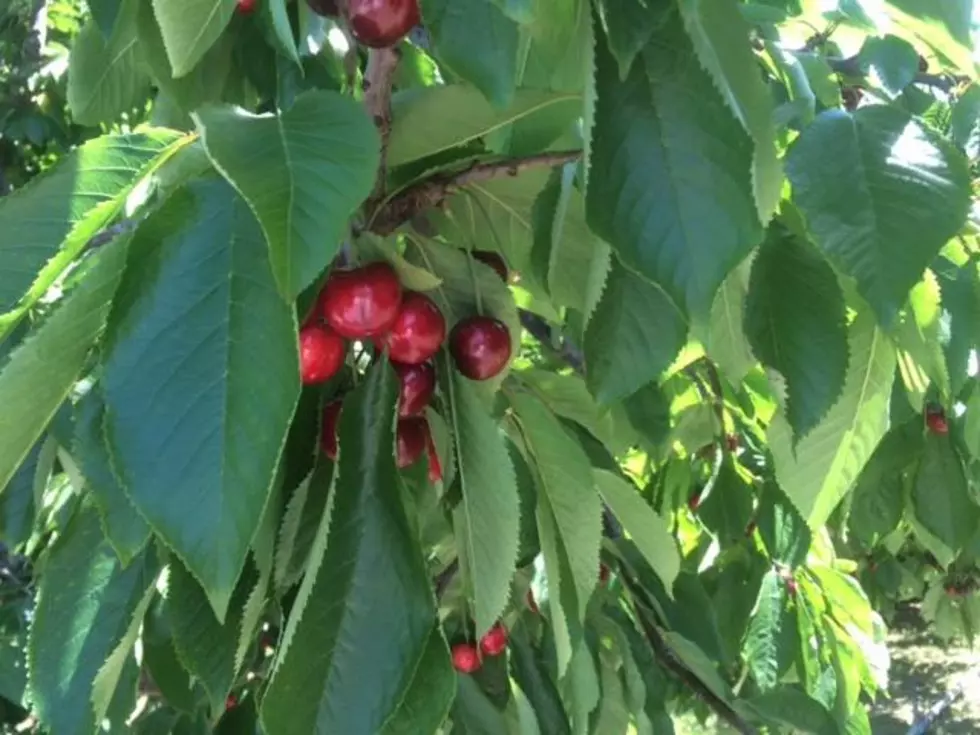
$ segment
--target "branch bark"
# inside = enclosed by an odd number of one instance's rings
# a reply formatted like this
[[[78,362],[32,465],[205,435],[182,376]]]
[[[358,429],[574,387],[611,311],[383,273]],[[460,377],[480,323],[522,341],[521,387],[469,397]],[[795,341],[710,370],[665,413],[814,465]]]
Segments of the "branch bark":
[[[387,172],[387,153],[391,127],[391,101],[394,75],[401,56],[401,50],[395,47],[370,50],[363,83],[364,97],[364,104],[381,136],[381,152],[379,169],[372,201],[377,200],[384,196]]]

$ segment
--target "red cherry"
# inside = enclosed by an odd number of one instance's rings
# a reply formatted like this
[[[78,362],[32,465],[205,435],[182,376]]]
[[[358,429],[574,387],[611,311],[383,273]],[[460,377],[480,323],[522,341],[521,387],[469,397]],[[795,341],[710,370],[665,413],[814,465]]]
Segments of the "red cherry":
[[[492,251],[474,251],[472,254],[474,258],[493,268],[505,283],[509,280],[509,271],[505,261],[499,253]]]
[[[508,635],[506,630],[502,624],[498,622],[480,639],[480,648],[484,655],[491,656],[496,656],[503,652],[506,648],[508,639]]]
[[[428,423],[424,417],[410,417],[398,420],[396,435],[396,465],[401,469],[408,467],[417,461],[425,450],[429,435]]]
[[[430,401],[435,389],[436,379],[435,370],[431,363],[412,365],[393,361],[392,366],[398,375],[400,383],[399,402],[399,417],[406,417],[420,414]]]
[[[944,435],[948,434],[949,429],[947,420],[942,410],[935,410],[927,413],[926,418],[926,422],[927,426],[932,433],[939,435]]]
[[[237,12],[244,15],[252,13],[256,8],[257,4],[257,0],[238,0],[237,7]]]
[[[314,384],[323,382],[329,379],[337,373],[343,365],[346,348],[345,340],[332,330],[324,326],[313,325],[303,328],[299,333],[301,379],[304,384]]]
[[[427,431],[427,445],[426,443],[428,462],[428,479],[431,485],[442,481],[443,477],[443,473],[435,444],[432,438],[431,431]]]
[[[697,512],[700,506],[701,500],[699,495],[696,494],[691,496],[688,500],[688,507],[691,512]]]
[[[790,577],[785,580],[788,593],[791,598],[795,598],[797,594],[798,590],[798,584],[795,578]]]
[[[463,320],[456,325],[450,337],[450,350],[458,369],[465,376],[473,380],[487,380],[501,373],[510,360],[512,350],[509,330],[500,320],[484,316],[476,316]]]
[[[342,400],[336,400],[327,404],[323,409],[321,435],[320,441],[322,450],[328,458],[335,461],[338,454],[338,422],[342,407]]]
[[[606,585],[610,577],[610,571],[609,567],[605,564],[601,562],[599,572],[599,581],[601,585]]]
[[[325,17],[336,17],[339,13],[336,3],[336,0],[307,0],[308,6],[316,13]]]
[[[226,698],[225,706],[227,711],[235,708],[238,704],[237,697],[233,694],[228,694]]]
[[[445,339],[446,333],[445,319],[433,301],[423,294],[412,292],[405,295],[397,316],[390,330],[383,339],[383,343],[387,348],[391,360],[408,364],[418,364],[424,362],[436,354]]]
[[[451,650],[453,666],[459,672],[468,674],[476,671],[480,668],[481,663],[477,649],[473,644],[467,643],[458,643],[453,646]]]
[[[348,21],[352,35],[362,44],[370,47],[381,48],[393,45],[406,35],[421,21],[417,0],[350,0],[348,7]]]
[[[381,335],[389,330],[397,318],[402,296],[401,286],[395,271],[387,262],[375,262],[360,268],[333,273],[328,280],[323,293],[321,303],[326,321],[340,335],[352,339],[362,339]]]

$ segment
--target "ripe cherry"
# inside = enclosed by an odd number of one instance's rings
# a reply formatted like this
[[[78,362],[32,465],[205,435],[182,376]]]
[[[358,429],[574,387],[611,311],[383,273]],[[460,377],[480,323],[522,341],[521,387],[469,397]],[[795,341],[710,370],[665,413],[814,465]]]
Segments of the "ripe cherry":
[[[697,512],[700,506],[701,499],[699,494],[694,494],[689,498],[687,503],[688,507],[691,512]]]
[[[459,672],[468,674],[476,671],[480,668],[481,663],[477,649],[473,644],[467,643],[458,643],[453,646],[451,650],[452,660],[454,668]]]
[[[302,329],[299,334],[300,350],[300,370],[303,384],[314,384],[324,382],[336,374],[343,365],[346,348],[345,340],[326,326],[311,325]]]
[[[328,458],[335,461],[338,454],[338,424],[342,406],[342,401],[338,399],[331,402],[326,405],[323,410],[321,429],[321,449]]]
[[[430,401],[435,389],[436,379],[435,370],[431,363],[425,363],[412,365],[393,361],[392,366],[398,375],[400,383],[399,402],[399,417],[406,417],[420,414],[426,407]]]
[[[492,251],[473,251],[473,257],[494,269],[503,281],[506,283],[509,277],[509,271],[505,261],[499,253]]]
[[[237,12],[244,15],[252,13],[256,8],[257,4],[257,0],[238,0],[237,5]]]
[[[926,412],[926,425],[931,432],[938,435],[944,435],[948,434],[949,429],[947,420],[942,409],[934,408]]]
[[[389,331],[383,338],[383,343],[387,348],[391,360],[408,364],[418,364],[424,362],[436,354],[446,337],[446,325],[444,317],[432,300],[420,293],[411,292],[405,295],[396,318]]]
[[[465,376],[471,379],[480,381],[490,379],[502,372],[510,360],[512,350],[509,330],[501,321],[487,316],[474,316],[459,322],[454,328],[450,337],[450,350],[458,369]]]
[[[503,652],[506,648],[508,639],[508,634],[502,623],[498,622],[480,639],[480,648],[484,655],[491,656],[496,656]]]
[[[608,583],[610,576],[610,571],[609,567],[605,564],[601,562],[599,572],[599,580],[600,584],[604,586]]]
[[[401,470],[415,463],[426,449],[429,433],[428,425],[426,419],[422,417],[411,417],[398,420],[396,435],[396,464]]]
[[[370,47],[381,48],[393,45],[403,38],[412,28],[420,22],[420,14],[417,0],[350,0],[348,7],[348,21],[352,35],[362,44]]]
[[[431,484],[435,484],[442,481],[443,475],[441,464],[434,441],[432,438],[431,431],[427,431],[427,441],[426,445],[428,462],[428,479]]]
[[[225,705],[226,710],[231,710],[238,706],[238,700],[235,695],[231,693],[227,695]]]
[[[396,273],[387,262],[375,262],[359,268],[336,272],[328,279],[321,300],[324,316],[328,324],[339,334],[350,339],[363,339],[382,335],[389,330],[397,318],[402,298],[402,289]]]
[[[339,13],[336,3],[336,0],[307,0],[308,6],[316,13],[325,17],[336,17]]]

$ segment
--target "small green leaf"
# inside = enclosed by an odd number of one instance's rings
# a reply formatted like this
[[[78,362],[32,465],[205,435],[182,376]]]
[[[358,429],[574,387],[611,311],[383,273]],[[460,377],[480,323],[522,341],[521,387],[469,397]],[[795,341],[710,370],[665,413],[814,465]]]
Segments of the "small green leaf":
[[[143,222],[133,239],[133,256],[116,299],[105,341],[103,392],[106,403],[105,429],[115,470],[139,512],[203,585],[219,618],[223,617],[270,493],[274,474],[300,390],[295,319],[291,308],[277,294],[261,230],[243,201],[220,179],[199,181],[174,193],[163,207]]]
[[[648,383],[657,379],[671,364],[687,340],[688,326],[686,317],[664,289],[631,272],[617,262],[613,266],[606,288],[590,321],[585,338],[586,371],[589,388],[601,404],[608,404],[634,393]]]
[[[363,108],[350,99],[330,91],[312,91],[298,96],[290,110],[277,114],[256,114],[234,107],[206,107],[193,114],[206,149],[214,165],[242,195],[258,218],[267,239],[274,273],[281,295],[291,302],[327,267],[339,248],[351,215],[372,190],[379,160],[379,137]]]
[[[777,688],[748,700],[748,706],[759,713],[765,720],[789,727],[795,732],[808,733],[815,735],[834,735],[840,732],[828,710],[796,686],[789,684],[785,684]]]
[[[393,370],[379,361],[356,391],[347,395],[340,421],[342,444],[331,506],[322,523],[311,554],[310,564],[287,623],[280,652],[262,705],[262,721],[267,731],[291,735],[308,735],[313,732],[349,733],[380,732],[406,700],[421,662],[430,658],[436,614],[429,580],[416,539],[405,513],[393,451],[397,388]],[[447,711],[452,690],[440,686],[425,703],[426,711]]]
[[[646,0],[597,0],[597,12],[611,52],[618,63],[620,79],[626,79],[634,61],[648,43],[657,22],[657,15],[651,11]]]
[[[925,439],[924,452],[911,489],[911,509],[919,523],[930,533],[956,553],[965,546],[976,531],[980,510],[971,495],[962,462],[955,448],[945,437],[930,436]]]
[[[896,365],[895,351],[883,333],[876,328],[869,313],[861,313],[849,329],[849,365],[842,395],[817,427],[793,447],[792,430],[781,412],[776,414],[769,429],[769,437],[778,483],[813,529],[822,526],[856,479],[887,429],[887,411]]]
[[[476,637],[482,636],[496,623],[506,604],[517,558],[520,520],[519,511],[520,504],[515,475],[501,431],[471,381],[455,371],[447,383],[449,410],[456,440],[456,452],[462,499],[459,509],[461,527],[457,526],[460,559],[465,577],[472,589]]]
[[[733,385],[739,384],[757,362],[743,328],[745,303],[748,290],[749,270],[747,261],[730,273],[716,294],[707,326],[699,325],[692,325],[692,329],[699,335],[707,353]]]
[[[479,89],[496,108],[503,109],[512,104],[516,86],[519,40],[519,27],[490,0],[421,0],[421,12],[432,38],[435,55],[450,70]]]
[[[43,493],[48,484],[57,455],[58,441],[47,433],[38,439],[5,487],[0,488],[0,541],[12,548],[18,547],[28,542],[33,531],[37,509],[37,499],[43,497]]]
[[[866,39],[858,55],[858,61],[864,68],[872,70],[876,78],[887,91],[894,96],[898,94],[913,82],[919,70],[919,55],[913,46],[906,41],[893,35],[886,35],[882,37],[870,37]]]
[[[590,227],[612,246],[626,266],[660,285],[676,305],[697,318],[707,317],[718,289],[728,274],[760,240],[762,233],[752,190],[753,143],[719,93],[711,76],[702,67],[674,6],[651,8],[659,23],[626,80],[620,79],[606,40],[599,40],[596,52],[598,97],[592,143],[586,206]]]
[[[237,0],[152,0],[153,11],[158,22],[174,77],[181,77],[189,73],[215,43],[231,20],[237,6]]]
[[[856,280],[859,292],[870,303],[882,326],[890,327],[911,290],[935,255],[966,221],[970,199],[969,175],[964,155],[897,108],[881,105],[863,107],[852,114],[836,110],[823,112],[803,133],[788,153],[787,173],[793,185],[793,197],[807,219],[808,228],[815,243],[839,269]]]
[[[787,397],[785,411],[796,443],[819,423],[839,397],[843,388],[848,364],[846,310],[843,292],[830,265],[806,243],[773,229],[753,262],[751,280],[745,311],[745,331],[754,353],[764,364],[780,373],[786,382]]]
[[[796,655],[798,646],[795,617],[789,607],[786,583],[775,570],[771,570],[764,576],[756,604],[746,635],[744,650],[745,659],[756,684],[763,693],[775,688],[782,673],[788,669]]]
[[[159,568],[152,548],[123,570],[113,550],[103,537],[98,515],[93,507],[86,504],[68,526],[52,551],[41,582],[28,650],[29,688],[34,710],[49,731],[61,733],[95,734],[96,716],[92,702],[95,678],[103,664],[124,637],[147,590],[151,588]]]
[[[157,602],[151,609],[145,619],[142,637],[143,663],[153,681],[160,690],[168,705],[187,713],[193,713],[199,704],[197,692],[189,674],[185,669],[177,654],[162,598],[158,598]]]
[[[602,498],[622,525],[647,562],[660,578],[665,588],[670,590],[680,570],[680,557],[675,540],[668,525],[642,498],[637,489],[618,476],[605,470],[593,469],[593,477]]]
[[[437,732],[445,720],[456,694],[457,677],[452,665],[448,648],[440,627],[436,626],[431,631],[422,656],[399,706],[385,723],[380,735],[414,735],[421,733]]]

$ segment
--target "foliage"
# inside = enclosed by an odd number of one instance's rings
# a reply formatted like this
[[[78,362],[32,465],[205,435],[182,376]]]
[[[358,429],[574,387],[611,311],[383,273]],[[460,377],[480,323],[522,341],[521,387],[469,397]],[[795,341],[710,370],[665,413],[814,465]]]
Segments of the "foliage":
[[[739,732],[869,733],[868,709],[887,684],[886,624],[900,605],[915,602],[941,635],[973,638],[980,627],[980,328],[980,228],[974,204],[980,98],[971,40],[972,2],[841,2],[836,9],[798,0],[421,0],[421,23],[388,48],[359,22],[362,2],[319,0],[9,0],[0,11],[0,724],[53,735],[184,733],[664,733],[678,714],[726,722]],[[414,0],[389,0],[385,22],[414,24]],[[408,343],[425,367],[397,363]]]

